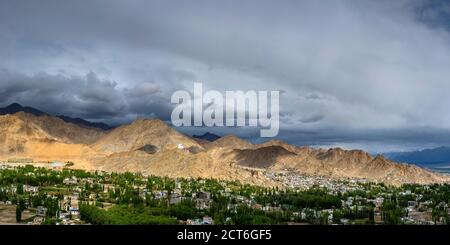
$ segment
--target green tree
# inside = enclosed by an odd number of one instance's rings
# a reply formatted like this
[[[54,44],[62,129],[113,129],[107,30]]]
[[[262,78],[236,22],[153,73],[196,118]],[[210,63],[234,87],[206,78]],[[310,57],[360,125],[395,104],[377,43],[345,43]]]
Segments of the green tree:
[[[338,210],[334,210],[333,213],[333,223],[338,224],[340,224],[341,221],[340,220],[344,217],[342,211]]]
[[[18,185],[17,183],[17,187],[16,191],[17,195],[23,195],[24,192],[23,187],[23,186],[20,182]]]
[[[374,209],[373,207],[370,207],[368,211],[369,221],[370,224],[374,224],[375,222],[374,218],[375,214]]]

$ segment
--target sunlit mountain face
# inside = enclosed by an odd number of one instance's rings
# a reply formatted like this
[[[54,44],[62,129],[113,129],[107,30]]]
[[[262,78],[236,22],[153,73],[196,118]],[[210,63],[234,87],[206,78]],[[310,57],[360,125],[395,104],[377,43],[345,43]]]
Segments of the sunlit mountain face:
[[[448,145],[450,141],[448,102],[450,53],[448,3],[431,1],[374,2],[370,1],[349,2],[345,1],[322,2],[308,1],[248,1],[238,4],[226,2],[192,1],[181,3],[177,1],[135,1],[127,4],[116,0],[85,3],[71,0],[69,4],[56,1],[23,2],[19,1],[2,2],[0,10],[0,108],[15,103],[33,107],[51,114],[100,123],[99,127],[105,128],[129,123],[138,118],[158,118],[169,123],[174,105],[170,99],[173,92],[179,90],[192,91],[194,82],[202,82],[205,91],[216,90],[222,93],[228,90],[280,91],[280,131],[277,137],[292,144],[365,150],[374,153],[418,150]],[[253,142],[261,142],[259,131],[249,127],[182,127],[181,132],[199,135],[209,132],[219,135],[236,134]]]

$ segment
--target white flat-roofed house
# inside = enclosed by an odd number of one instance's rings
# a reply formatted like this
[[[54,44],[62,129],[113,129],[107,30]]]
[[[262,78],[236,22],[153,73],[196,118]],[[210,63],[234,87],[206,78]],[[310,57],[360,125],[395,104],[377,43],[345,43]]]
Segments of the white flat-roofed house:
[[[79,214],[79,209],[78,208],[70,207],[69,209],[69,213],[74,216],[80,215]]]

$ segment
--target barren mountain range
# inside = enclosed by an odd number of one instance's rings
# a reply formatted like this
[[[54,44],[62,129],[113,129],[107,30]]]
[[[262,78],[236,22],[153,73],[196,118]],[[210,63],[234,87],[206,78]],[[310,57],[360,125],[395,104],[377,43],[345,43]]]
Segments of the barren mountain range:
[[[70,161],[76,164],[72,167],[90,170],[119,171],[128,171],[173,177],[199,177],[238,180],[248,183],[264,185],[274,184],[262,175],[260,171],[289,171],[309,175],[326,176],[332,178],[363,178],[373,181],[397,185],[404,183],[430,183],[449,182],[449,177],[411,165],[396,163],[379,156],[374,158],[365,152],[358,150],[347,151],[338,148],[320,149],[293,146],[281,141],[274,140],[256,145],[232,135],[221,137],[212,141],[191,137],[181,133],[158,119],[140,119],[130,124],[107,130],[102,128],[76,124],[44,113],[39,115],[21,111],[13,114],[0,115],[0,160],[5,161],[23,158],[31,159],[35,162]]]

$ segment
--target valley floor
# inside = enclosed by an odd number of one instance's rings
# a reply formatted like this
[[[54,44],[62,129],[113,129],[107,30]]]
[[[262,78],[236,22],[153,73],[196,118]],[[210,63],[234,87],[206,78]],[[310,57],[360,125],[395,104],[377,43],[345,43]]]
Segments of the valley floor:
[[[40,224],[161,224],[306,224],[449,224],[449,216],[450,185],[446,184],[388,186],[381,183],[371,183],[365,180],[339,180],[294,174],[289,172],[283,173],[262,172],[266,178],[283,183],[283,187],[265,187],[246,184],[236,181],[194,178],[171,178],[129,173],[90,172],[64,168],[56,170],[29,165],[23,166],[0,165],[0,222],[8,224],[16,223],[16,215],[21,214],[21,223]]]

